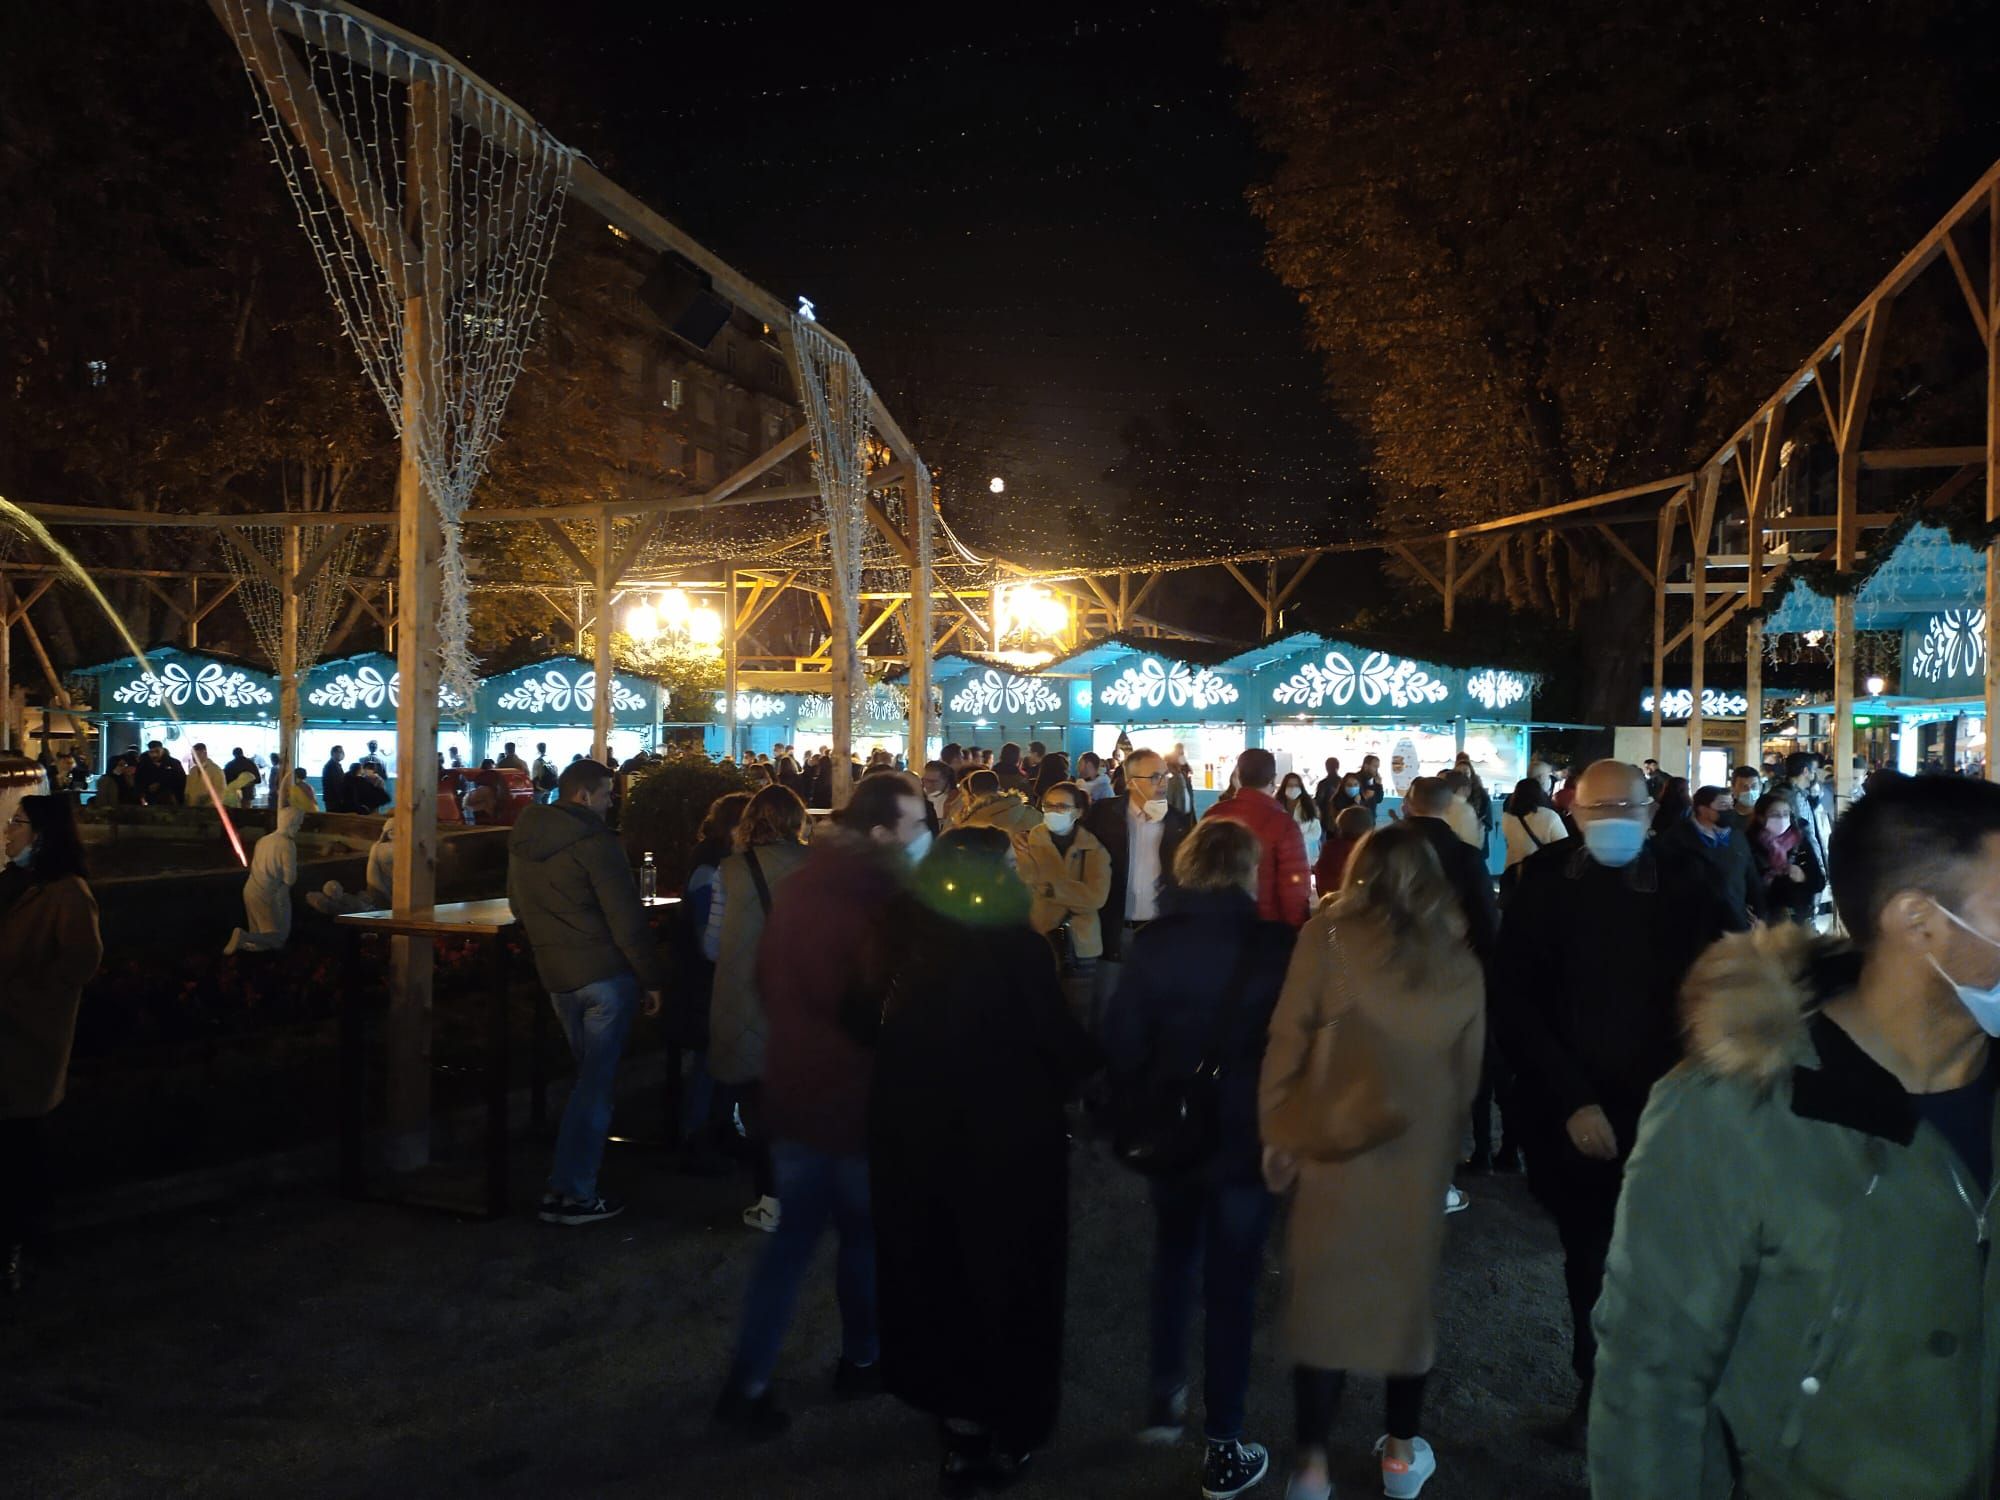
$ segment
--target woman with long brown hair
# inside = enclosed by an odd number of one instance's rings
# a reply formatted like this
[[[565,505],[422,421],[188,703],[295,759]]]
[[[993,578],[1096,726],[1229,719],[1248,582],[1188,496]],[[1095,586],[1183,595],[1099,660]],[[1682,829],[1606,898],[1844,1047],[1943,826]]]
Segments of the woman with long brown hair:
[[[1296,1191],[1287,1233],[1285,1338],[1293,1361],[1297,1423],[1293,1500],[1322,1500],[1331,1493],[1326,1446],[1347,1370],[1359,1369],[1388,1377],[1386,1434],[1378,1443],[1385,1495],[1415,1497],[1436,1468],[1435,1456],[1418,1434],[1424,1382],[1435,1355],[1433,1296],[1444,1231],[1443,1207],[1465,1115],[1479,1081],[1485,1031],[1482,971],[1464,941],[1464,918],[1435,853],[1420,830],[1395,823],[1371,832],[1355,850],[1340,891],[1303,928],[1270,1028],[1258,1094],[1267,1181],[1274,1191]]]

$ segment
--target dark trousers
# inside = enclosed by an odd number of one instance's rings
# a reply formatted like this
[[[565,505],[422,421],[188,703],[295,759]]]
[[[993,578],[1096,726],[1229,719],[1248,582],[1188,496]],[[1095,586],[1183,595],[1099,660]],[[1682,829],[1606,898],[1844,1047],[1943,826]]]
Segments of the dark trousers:
[[[1346,1372],[1325,1370],[1299,1365],[1293,1371],[1297,1447],[1326,1449],[1331,1431],[1346,1379]],[[1385,1432],[1391,1437],[1406,1442],[1419,1434],[1426,1375],[1390,1375],[1386,1382]]]
[[[1494,1155],[1492,1120],[1496,1103],[1501,1117],[1501,1149],[1503,1153],[1519,1148],[1515,1133],[1518,1123],[1515,1113],[1515,1079],[1512,1069],[1490,1044],[1485,1052],[1479,1089],[1470,1108],[1474,1155],[1489,1158]]]
[[[0,1251],[25,1243],[39,1223],[39,1212],[48,1193],[43,1137],[43,1117],[0,1118]]]
[[[733,1127],[729,1123],[731,1114],[740,1112],[742,1124],[742,1149],[748,1160],[754,1191],[760,1198],[778,1196],[769,1135],[764,1124],[761,1108],[761,1080],[754,1080],[738,1085],[717,1085],[715,1091],[726,1132],[733,1138]]]
[[[1187,1347],[1198,1276],[1205,1316],[1204,1381],[1205,1434],[1210,1441],[1237,1439],[1243,1430],[1263,1248],[1273,1214],[1274,1198],[1259,1184],[1216,1185],[1199,1178],[1155,1179],[1151,1183],[1156,1229],[1150,1300],[1150,1398],[1161,1402],[1186,1382]]]
[[[1554,1220],[1564,1254],[1564,1273],[1573,1329],[1573,1369],[1587,1383],[1594,1372],[1596,1345],[1590,1317],[1602,1288],[1622,1177],[1622,1165],[1583,1161],[1566,1142],[1529,1154],[1530,1187]],[[1561,1164],[1538,1170],[1536,1157],[1546,1158],[1554,1152]]]

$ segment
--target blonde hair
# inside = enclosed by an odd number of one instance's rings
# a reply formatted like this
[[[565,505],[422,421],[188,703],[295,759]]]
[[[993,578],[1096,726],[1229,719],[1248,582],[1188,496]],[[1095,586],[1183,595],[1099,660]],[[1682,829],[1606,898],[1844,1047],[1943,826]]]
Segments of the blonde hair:
[[[1357,845],[1349,861],[1341,889],[1331,904],[1330,913],[1337,922],[1360,922],[1375,926],[1388,946],[1390,961],[1407,975],[1420,980],[1430,976],[1445,957],[1455,958],[1466,934],[1466,920],[1437,855],[1423,832],[1403,822],[1372,829]]]
[[[1175,883],[1184,890],[1201,891],[1240,888],[1255,894],[1256,875],[1261,861],[1261,846],[1256,836],[1243,824],[1211,817],[1197,824],[1181,843],[1172,862]]]
[[[772,783],[764,786],[750,797],[733,831],[733,845],[738,850],[761,845],[801,842],[806,813],[804,803],[796,793],[780,784]]]

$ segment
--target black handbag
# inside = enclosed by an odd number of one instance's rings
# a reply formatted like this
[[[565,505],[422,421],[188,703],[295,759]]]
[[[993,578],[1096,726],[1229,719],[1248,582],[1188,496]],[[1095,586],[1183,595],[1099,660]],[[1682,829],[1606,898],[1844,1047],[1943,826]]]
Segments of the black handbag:
[[[1246,931],[1226,990],[1199,1062],[1191,1073],[1147,1079],[1115,1108],[1112,1148],[1117,1161],[1143,1176],[1160,1177],[1180,1175],[1208,1165],[1220,1148],[1220,1084],[1227,1065],[1223,1048],[1236,997],[1242,993],[1254,953],[1254,927]]]

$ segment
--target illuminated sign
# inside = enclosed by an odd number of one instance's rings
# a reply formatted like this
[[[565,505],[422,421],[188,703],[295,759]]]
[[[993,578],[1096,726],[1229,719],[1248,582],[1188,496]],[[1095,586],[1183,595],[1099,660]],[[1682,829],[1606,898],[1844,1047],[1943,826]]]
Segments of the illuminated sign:
[[[1241,695],[1236,684],[1207,668],[1193,668],[1182,662],[1168,663],[1149,655],[1136,666],[1125,666],[1118,676],[1099,691],[1097,700],[1107,706],[1132,710],[1168,708],[1184,708],[1200,711],[1236,703]]]
[[[1516,673],[1494,669],[1488,669],[1469,674],[1465,686],[1466,694],[1475,702],[1490,711],[1499,711],[1525,699],[1529,695],[1530,685],[1528,679]]]
[[[1377,651],[1353,655],[1336,648],[1327,652],[1322,662],[1308,661],[1272,689],[1271,698],[1277,704],[1307,709],[1388,706],[1399,710],[1442,704],[1452,694],[1450,685],[1416,662]]]
[[[309,706],[353,713],[359,710],[380,711],[385,705],[392,709],[399,707],[400,672],[392,672],[385,676],[378,666],[363,665],[351,671],[339,672],[308,692],[306,698]],[[447,686],[440,683],[437,706],[444,711],[455,711],[463,706],[463,700]]]
[[[1051,716],[1059,713],[1063,706],[1060,694],[1040,679],[1000,673],[997,669],[988,669],[963,679],[946,702],[951,713],[961,718],[986,718],[1000,715],[1023,714]]]
[[[787,704],[782,698],[759,692],[739,692],[736,698],[736,718],[740,721],[766,720],[785,716]],[[726,695],[718,695],[714,701],[715,713],[726,716],[730,702]]]
[[[1931,615],[1920,630],[1906,632],[1905,681],[1913,692],[1919,683],[1933,689],[1967,687],[1983,684],[1987,666],[1987,617],[1981,608],[1942,611]]]
[[[276,695],[243,672],[212,661],[203,663],[192,673],[180,661],[165,661],[158,672],[138,672],[110,693],[112,702],[150,708],[195,706],[207,708],[243,708],[271,705]]]
[[[1704,688],[1702,696],[1702,713],[1705,718],[1743,718],[1748,710],[1748,697],[1743,693]],[[1692,689],[1682,688],[1667,691],[1660,700],[1662,719],[1686,720],[1691,717],[1693,706]],[[1648,717],[1653,713],[1654,695],[1648,691],[1641,699],[1641,713]]]
[[[573,677],[561,668],[549,668],[541,678],[525,678],[514,687],[500,695],[496,702],[498,708],[536,713],[563,712],[573,708],[579,712],[591,712],[594,707],[597,689],[596,672],[586,671]],[[646,707],[646,700],[614,676],[611,681],[611,705],[614,710],[637,710]]]

